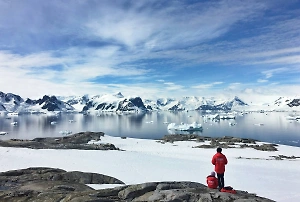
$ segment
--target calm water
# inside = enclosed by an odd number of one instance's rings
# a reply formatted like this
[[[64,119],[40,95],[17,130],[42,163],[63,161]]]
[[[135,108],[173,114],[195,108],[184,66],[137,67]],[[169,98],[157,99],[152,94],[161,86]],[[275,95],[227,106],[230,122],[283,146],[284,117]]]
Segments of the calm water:
[[[101,131],[108,135],[122,137],[130,137],[148,139],[158,139],[169,133],[166,122],[185,123],[191,123],[195,121],[202,124],[203,128],[202,132],[195,132],[199,135],[215,137],[226,136],[231,136],[256,139],[262,141],[296,146],[300,147],[300,120],[288,120],[287,116],[291,115],[295,116],[300,114],[279,112],[265,113],[251,113],[243,115],[237,115],[235,120],[220,120],[218,123],[210,120],[205,120],[202,113],[197,111],[192,111],[188,112],[157,112],[142,114],[129,114],[125,115],[109,114],[92,115],[74,114],[63,114],[56,116],[50,116],[39,114],[14,116],[9,119],[0,115],[0,131],[8,132],[8,134],[0,136],[1,139],[9,139],[13,138],[24,139],[32,139],[36,137],[52,137],[63,136],[59,131],[71,131],[74,133],[85,131]],[[12,125],[11,122],[17,122],[17,125]],[[230,123],[235,123],[236,125],[230,126]],[[56,124],[51,124],[51,122],[56,122]]]

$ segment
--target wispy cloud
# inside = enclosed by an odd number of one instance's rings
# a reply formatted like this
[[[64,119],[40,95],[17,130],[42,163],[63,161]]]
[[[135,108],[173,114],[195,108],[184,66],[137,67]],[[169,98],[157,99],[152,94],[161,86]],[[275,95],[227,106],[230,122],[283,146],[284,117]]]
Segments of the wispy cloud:
[[[180,85],[170,82],[166,82],[164,83],[166,87],[164,88],[167,90],[173,91],[183,89],[183,87],[184,86]]]
[[[212,82],[214,83],[209,83],[197,85],[192,87],[192,88],[201,89],[205,89],[215,87],[217,85],[223,84],[223,82]]]
[[[265,79],[264,79],[258,79],[257,82],[260,83],[265,83],[269,81]]]
[[[250,86],[266,84],[270,82],[282,85],[292,81],[299,84],[295,76],[299,73],[300,57],[300,18],[293,2],[256,1],[227,0],[221,1],[163,1],[159,0],[143,1],[111,1],[107,0],[99,1],[65,1],[55,0],[47,2],[35,0],[26,1],[0,1],[0,70],[2,75],[13,77],[14,83],[11,87],[5,86],[6,91],[16,92],[18,80],[28,84],[27,90],[23,88],[24,92],[32,88],[31,80],[52,91],[62,92],[58,89],[67,89],[71,92],[82,91],[76,86],[83,86],[88,92],[100,91],[125,91],[129,92],[129,88],[140,91],[141,86],[147,86],[147,91],[153,93],[171,92],[180,95],[187,93],[192,89],[200,93],[216,91],[220,91],[227,86],[232,90],[240,91]],[[3,87],[7,80],[1,79],[0,84]],[[277,80],[281,73],[281,79]]]
[[[274,69],[266,70],[262,72],[263,76],[264,74],[267,80],[268,79],[272,77],[273,77],[274,74],[279,74],[284,72],[289,71],[289,68],[276,68]]]
[[[63,62],[67,62],[65,57],[64,59],[63,59],[55,57],[49,52],[43,52],[31,54],[24,55],[14,54],[7,51],[1,51],[0,54],[0,58],[1,68],[41,68],[49,66],[51,66],[63,63]]]

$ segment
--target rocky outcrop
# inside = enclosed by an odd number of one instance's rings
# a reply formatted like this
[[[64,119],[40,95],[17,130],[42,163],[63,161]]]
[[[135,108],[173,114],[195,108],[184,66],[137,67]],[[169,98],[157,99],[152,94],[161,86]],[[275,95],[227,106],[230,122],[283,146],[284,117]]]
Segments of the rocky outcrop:
[[[130,112],[143,111],[147,111],[147,109],[144,104],[141,98],[139,97],[134,97],[136,98],[125,99],[119,102],[116,111],[119,112],[124,112],[122,111]]]
[[[89,195],[93,189],[85,184],[124,184],[123,182],[115,178],[106,175],[94,173],[90,173],[75,171],[68,172],[61,169],[37,167],[38,168],[31,168],[9,171],[0,173],[0,201],[48,201],[59,201],[63,200],[68,201],[89,201],[83,198],[89,198]],[[70,194],[73,195],[79,194],[87,196],[81,198],[84,200],[70,200]]]
[[[300,106],[300,99],[294,99],[287,104],[289,107],[296,107]]]
[[[18,147],[36,149],[71,149],[92,150],[120,150],[117,148],[112,144],[107,143],[105,144],[87,144],[90,140],[99,141],[102,135],[103,137],[105,133],[99,132],[82,132],[80,133],[74,134],[69,136],[49,138],[36,138],[32,140],[13,139],[7,140],[4,141],[0,140],[0,146],[5,147]]]
[[[233,194],[220,192],[216,189],[210,189],[206,186],[200,183],[192,182],[153,182],[131,185],[123,185],[123,182],[115,178],[101,174],[80,172],[76,171],[68,172],[61,169],[51,168],[31,168],[16,170],[0,173],[0,201],[15,202],[40,202],[44,201],[51,202],[84,202],[88,201],[92,202],[109,202],[118,201],[122,202],[135,201],[150,201],[154,202],[158,201],[173,202],[177,201],[194,202],[221,202],[229,201],[236,202],[245,201],[268,202],[273,202],[271,200],[264,198],[242,191],[237,190],[237,194]],[[107,189],[95,190],[85,184],[120,184],[116,187]]]
[[[193,147],[196,148],[215,148],[219,147],[226,148],[251,148],[262,151],[277,151],[277,146],[279,145],[273,144],[265,144],[259,145],[257,144],[257,140],[246,138],[240,138],[228,136],[220,137],[209,137],[194,135],[176,134],[172,134],[174,135],[165,135],[161,140],[162,143],[166,142],[185,141],[190,141],[203,142],[207,141],[211,143],[207,144],[202,144],[198,146]]]
[[[104,134],[103,132],[83,132],[75,134],[69,136],[49,138],[36,138],[32,140],[15,139],[5,140],[0,140],[0,146],[5,147],[16,147],[36,149],[69,149],[92,150],[121,150],[114,145],[110,143],[106,143],[88,144],[91,140],[95,141],[99,141]],[[277,144],[257,144],[256,140],[247,138],[240,138],[227,136],[221,137],[208,137],[196,135],[175,134],[171,135],[165,135],[162,139],[157,141],[162,143],[169,142],[184,141],[209,142],[209,144],[205,143],[193,148],[215,148],[219,147],[226,148],[252,148],[257,150],[266,151],[277,151]]]
[[[256,196],[255,194],[250,194],[246,192],[242,191],[237,191],[237,194],[232,194],[228,193],[220,192],[216,189],[211,189],[204,185],[200,183],[192,182],[153,182],[149,183],[146,183],[134,185],[129,186],[119,191],[118,196],[120,199],[128,201],[169,201],[176,202],[174,201],[182,202],[180,201],[191,202],[210,202],[237,201],[254,201],[269,202],[273,200],[271,200]]]

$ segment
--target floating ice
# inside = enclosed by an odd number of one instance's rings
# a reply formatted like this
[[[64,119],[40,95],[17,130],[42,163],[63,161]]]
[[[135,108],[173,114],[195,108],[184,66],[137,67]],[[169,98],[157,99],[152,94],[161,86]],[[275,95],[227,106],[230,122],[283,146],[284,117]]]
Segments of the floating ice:
[[[218,114],[208,114],[204,116],[205,119],[218,120],[220,119],[220,115]]]
[[[207,115],[206,116],[205,114],[204,119],[216,120],[225,119],[235,119],[236,117],[235,115],[231,114],[220,115],[218,114],[209,114]]]
[[[170,123],[168,126],[168,130],[186,131],[201,131],[203,130],[202,125],[196,122],[191,123],[193,124],[189,124],[181,123],[182,124]]]
[[[221,118],[219,119],[235,119],[235,115],[223,115],[219,117]]]
[[[20,114],[17,112],[11,112],[6,115],[8,116],[18,116]]]
[[[66,131],[60,131],[59,133],[63,135],[67,135],[72,134],[72,131],[64,130]]]
[[[11,125],[16,126],[18,123],[19,122],[12,122]]]

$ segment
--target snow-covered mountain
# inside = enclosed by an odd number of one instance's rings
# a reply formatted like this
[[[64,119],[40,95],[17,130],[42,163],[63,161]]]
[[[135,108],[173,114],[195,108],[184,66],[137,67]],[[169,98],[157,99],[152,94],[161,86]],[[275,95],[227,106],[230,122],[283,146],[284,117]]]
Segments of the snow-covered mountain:
[[[34,100],[32,100],[28,98],[27,99],[24,103],[28,104],[28,108],[32,108],[36,110],[38,112],[40,107],[42,110],[53,111],[68,111],[75,110],[73,109],[75,108],[70,105],[69,104],[57,99],[55,96],[49,96],[45,95],[42,99]]]
[[[87,95],[83,95],[85,96],[77,96],[61,97],[56,97],[60,100],[64,102],[73,107],[75,111],[77,111],[81,112],[86,105],[89,101],[89,96]]]
[[[97,95],[92,97],[91,98],[82,109],[82,111],[94,111],[113,112],[125,112],[123,111],[130,112],[134,112],[147,111],[147,110],[141,98],[139,97],[129,97],[125,98],[119,91],[119,93],[110,95],[110,94],[101,95]]]
[[[57,99],[55,96],[50,96],[46,95],[42,98],[37,100],[33,100],[29,98],[28,98],[24,101],[25,100],[18,95],[17,95],[10,93],[5,94],[7,93],[0,92],[0,111],[10,112],[25,113],[42,113],[55,112],[59,112],[74,111],[74,107],[70,106],[69,104]]]
[[[231,100],[222,100],[215,98],[209,98],[192,96],[190,97],[184,97],[178,100],[177,99],[165,98],[159,99],[155,101],[151,100],[145,100],[144,102],[147,109],[158,110],[171,110],[175,111],[190,110],[226,110],[226,111],[230,110],[234,110],[240,108],[241,110],[243,106],[248,106],[248,104],[247,104],[237,97]]]
[[[293,98],[281,97],[272,103],[258,106],[259,105],[250,105],[243,101],[239,98],[235,97],[232,99],[209,98],[193,96],[189,97],[183,97],[179,99],[169,98],[161,98],[156,100],[144,99],[144,100],[140,97],[124,97],[120,92],[116,94],[109,94],[90,96],[87,95],[81,96],[58,97],[45,95],[41,99],[35,100],[28,98],[24,102],[24,99],[17,95],[11,93],[7,93],[0,92],[0,111],[8,112],[31,113],[65,112],[84,112],[82,113],[91,112],[140,112],[164,110],[174,111],[193,110],[213,110],[228,111],[232,110],[241,111],[247,111],[266,110],[270,111],[277,110],[283,111],[300,110],[300,98]]]
[[[16,95],[11,93],[7,93],[7,94],[0,91],[0,111],[15,111],[19,108],[20,104],[24,102],[24,100],[18,95]]]

